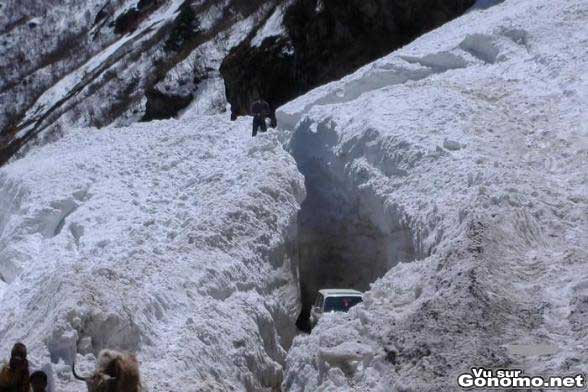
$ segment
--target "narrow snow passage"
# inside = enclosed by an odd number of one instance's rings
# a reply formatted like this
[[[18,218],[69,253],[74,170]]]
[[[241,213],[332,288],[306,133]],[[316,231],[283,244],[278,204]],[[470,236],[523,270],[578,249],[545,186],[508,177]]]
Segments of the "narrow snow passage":
[[[361,178],[349,177],[345,172],[345,157],[364,152],[354,151],[338,156],[334,154],[333,147],[337,142],[337,133],[326,123],[316,125],[308,121],[299,127],[290,142],[289,148],[301,172],[305,177],[307,196],[301,207],[298,218],[300,277],[302,309],[297,325],[299,329],[308,331],[310,327],[308,321],[310,309],[318,290],[322,288],[352,288],[364,291],[368,289],[370,284],[400,262],[407,262],[423,256],[412,232],[403,215],[393,207],[385,211],[375,198],[360,190]]]

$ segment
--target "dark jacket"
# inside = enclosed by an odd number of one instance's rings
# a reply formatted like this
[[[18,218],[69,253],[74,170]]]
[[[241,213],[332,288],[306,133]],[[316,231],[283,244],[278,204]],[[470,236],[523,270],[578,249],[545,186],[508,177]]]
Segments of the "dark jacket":
[[[271,109],[269,104],[266,101],[262,100],[256,100],[251,104],[250,108],[250,112],[252,116],[257,117],[261,117],[263,118],[270,117],[271,113]]]

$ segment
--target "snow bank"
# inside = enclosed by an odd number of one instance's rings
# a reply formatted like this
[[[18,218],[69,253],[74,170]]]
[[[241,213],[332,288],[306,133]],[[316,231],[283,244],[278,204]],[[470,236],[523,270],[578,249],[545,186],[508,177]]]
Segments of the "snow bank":
[[[436,391],[456,389],[456,376],[474,366],[525,368],[529,374],[581,374],[588,347],[588,335],[579,327],[588,321],[584,307],[588,297],[586,275],[588,232],[588,178],[587,81],[588,3],[578,0],[563,2],[526,0],[501,2],[485,10],[475,10],[341,80],[322,86],[283,106],[278,112],[278,122],[291,135],[289,147],[306,179],[308,197],[301,210],[301,269],[323,252],[332,265],[322,270],[317,287],[337,271],[347,271],[339,283],[352,286],[381,275],[366,294],[365,302],[345,317],[323,320],[310,336],[297,338],[289,354],[284,390]],[[313,221],[311,200],[319,206],[337,205]],[[547,345],[558,350],[511,349]],[[337,238],[336,246],[325,249],[325,238]],[[347,258],[349,242],[354,254]]]
[[[152,391],[204,390],[271,390],[280,386],[285,355],[295,332],[293,323],[300,308],[296,256],[296,214],[304,195],[303,181],[292,159],[270,133],[251,139],[248,119],[230,123],[217,116],[193,117],[188,121],[163,121],[137,124],[131,127],[71,131],[57,142],[37,149],[0,170],[0,256],[3,285],[1,296],[0,351],[5,354],[17,339],[28,344],[34,367],[48,366],[59,391],[78,391],[85,387],[73,379],[68,366],[76,355],[81,371],[91,370],[98,350],[107,347],[138,352],[144,383]]]

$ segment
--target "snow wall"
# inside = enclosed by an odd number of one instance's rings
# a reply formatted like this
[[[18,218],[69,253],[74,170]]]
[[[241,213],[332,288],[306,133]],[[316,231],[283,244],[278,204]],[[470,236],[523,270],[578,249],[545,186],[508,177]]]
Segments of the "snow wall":
[[[305,195],[303,180],[292,158],[273,135],[251,140],[248,120],[230,122],[219,116],[196,116],[187,121],[159,121],[137,124],[129,128],[71,131],[55,143],[38,148],[20,159],[0,169],[0,245],[1,289],[0,352],[7,356],[13,342],[22,341],[29,347],[33,370],[42,367],[49,373],[54,391],[80,391],[86,387],[71,376],[70,365],[76,356],[80,373],[92,371],[96,354],[104,347],[137,352],[144,384],[150,391],[179,391],[276,390],[280,386],[286,353],[296,332],[294,324],[300,307],[296,239],[298,208]]]
[[[365,302],[344,315],[325,315],[310,335],[296,337],[289,353],[283,391],[424,391],[457,390],[456,377],[474,366],[523,368],[528,374],[579,374],[587,353],[588,336],[579,325],[586,324],[588,241],[588,114],[587,45],[588,3],[579,0],[563,2],[525,0],[499,2],[484,10],[474,10],[343,79],[318,88],[280,108],[277,121],[285,129],[288,146],[305,178],[308,195],[299,214],[302,297],[307,308],[317,286],[344,285],[366,290]],[[320,281],[305,280],[306,271]]]
[[[289,143],[288,147],[305,177],[305,182],[308,195],[302,205],[298,221],[302,312],[297,324],[300,329],[307,330],[310,307],[319,289],[326,288],[353,288],[363,291],[367,290],[372,282],[383,275],[399,262],[411,261],[428,253],[420,239],[420,234],[410,224],[410,218],[399,205],[384,206],[377,196],[369,190],[360,189],[364,179],[351,172],[347,163],[367,154],[365,149],[349,144],[341,154],[333,151],[338,139],[335,123],[327,121],[315,125],[308,119],[299,124]],[[411,152],[399,150],[396,163],[403,165],[402,159],[410,159]],[[381,156],[381,149],[376,147],[367,153],[374,157]],[[401,170],[392,162],[389,171]]]

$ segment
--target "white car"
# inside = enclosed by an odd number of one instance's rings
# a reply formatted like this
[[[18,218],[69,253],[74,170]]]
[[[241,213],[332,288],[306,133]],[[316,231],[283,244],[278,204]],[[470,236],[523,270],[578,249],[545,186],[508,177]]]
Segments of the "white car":
[[[311,326],[317,325],[316,324],[323,313],[334,312],[346,312],[353,306],[363,301],[363,294],[359,291],[351,289],[320,289],[311,310],[310,319]]]

